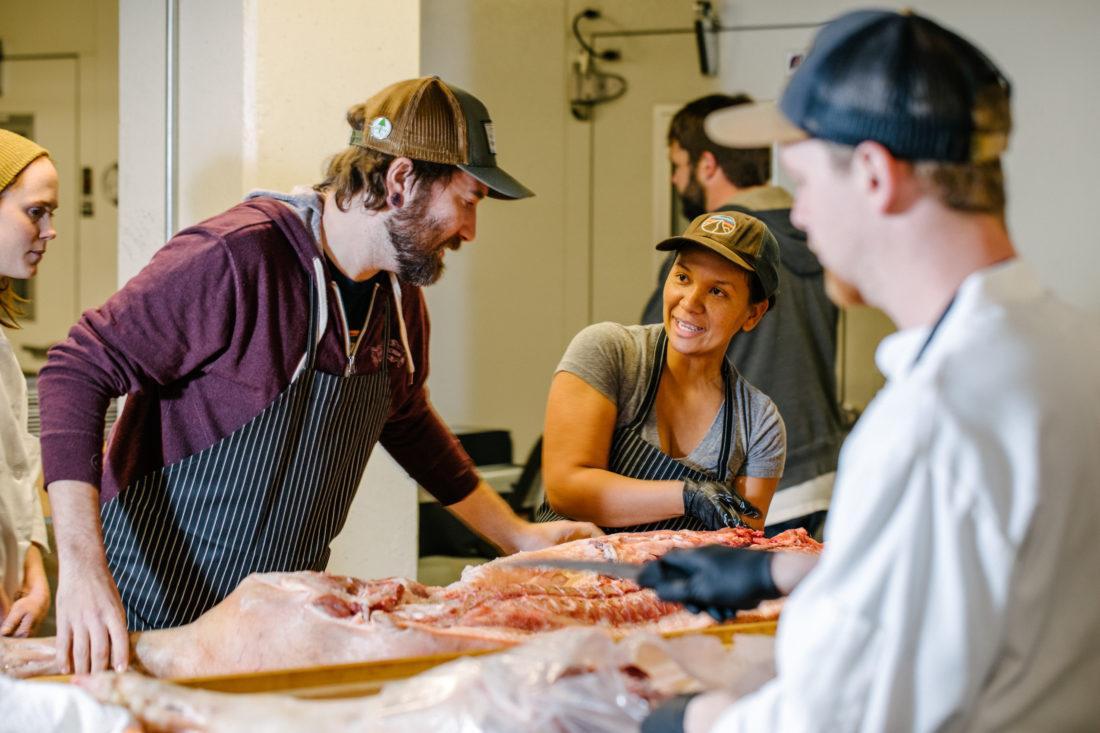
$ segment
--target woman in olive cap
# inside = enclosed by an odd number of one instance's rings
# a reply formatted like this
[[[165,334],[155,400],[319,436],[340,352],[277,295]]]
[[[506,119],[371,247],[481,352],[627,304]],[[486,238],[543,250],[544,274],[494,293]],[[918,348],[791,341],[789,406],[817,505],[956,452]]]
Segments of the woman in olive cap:
[[[549,393],[543,452],[546,501],[539,511],[540,521],[564,516],[597,523],[605,532],[671,530],[712,530],[742,525],[761,530],[785,463],[786,429],[773,401],[746,381],[725,357],[731,339],[756,327],[778,294],[779,245],[763,222],[736,210],[697,216],[682,235],[663,240],[656,249],[678,252],[663,289],[663,323],[643,326],[600,323],[587,327],[574,338],[559,365]]]

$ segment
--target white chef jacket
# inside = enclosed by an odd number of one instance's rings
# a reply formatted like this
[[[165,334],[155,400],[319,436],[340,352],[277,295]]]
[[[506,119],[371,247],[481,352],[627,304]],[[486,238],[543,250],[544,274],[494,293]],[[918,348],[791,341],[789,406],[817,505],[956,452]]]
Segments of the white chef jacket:
[[[45,553],[48,543],[42,509],[36,484],[41,468],[39,442],[27,429],[27,397],[26,382],[7,337],[0,327],[0,584],[10,600],[14,601],[22,583],[25,556],[32,542],[40,546]]]
[[[725,710],[713,731],[822,731],[1095,730],[1100,723],[1100,353],[1096,321],[1063,305],[1043,289],[1029,265],[1014,260],[969,276],[918,363],[913,362],[930,332],[927,328],[899,332],[882,342],[875,357],[887,380],[843,448],[821,561],[787,601],[777,635],[777,678]]]

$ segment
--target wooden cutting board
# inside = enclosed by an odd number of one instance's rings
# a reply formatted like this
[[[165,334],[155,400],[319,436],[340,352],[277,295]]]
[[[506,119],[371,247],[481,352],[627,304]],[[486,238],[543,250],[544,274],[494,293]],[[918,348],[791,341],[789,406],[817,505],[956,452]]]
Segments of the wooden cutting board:
[[[500,650],[479,650],[399,659],[225,675],[175,679],[170,681],[184,686],[228,693],[273,693],[288,694],[299,698],[322,699],[357,697],[377,694],[385,684],[410,677],[442,664],[464,657],[479,656]],[[663,632],[662,637],[671,638],[696,634],[718,637],[724,644],[729,644],[735,634],[754,634],[775,635],[777,621],[720,624],[706,628]],[[68,675],[35,678],[42,681],[68,681]]]
[[[377,694],[385,684],[410,677],[439,665],[463,657],[485,655],[500,650],[483,650],[477,651],[339,665],[173,680],[180,685],[230,693],[276,692],[302,698],[321,699],[356,697]],[[734,634],[754,634],[775,635],[777,621],[758,622],[722,624],[700,629],[665,632],[662,636],[669,638],[697,634],[716,636],[724,643],[731,643]]]

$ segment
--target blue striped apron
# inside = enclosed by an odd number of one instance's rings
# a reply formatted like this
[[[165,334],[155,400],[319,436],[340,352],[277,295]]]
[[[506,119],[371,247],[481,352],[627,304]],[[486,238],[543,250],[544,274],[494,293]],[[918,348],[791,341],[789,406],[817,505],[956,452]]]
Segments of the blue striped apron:
[[[723,430],[718,463],[712,473],[704,473],[688,466],[666,454],[642,438],[642,428],[655,403],[661,376],[665,365],[667,352],[667,335],[662,331],[658,340],[656,362],[648,383],[645,399],[634,419],[628,424],[616,429],[613,436],[607,470],[620,475],[643,480],[724,480],[727,474],[733,435],[734,416],[732,370],[727,360],[723,364],[723,376],[725,385]],[[662,529],[683,530],[707,530],[706,526],[695,517],[681,516],[644,524],[624,527],[601,527],[606,532],[638,532]],[[545,499],[536,515],[536,521],[544,522],[566,518],[554,512]]]
[[[119,588],[131,632],[186,625],[227,596],[249,573],[325,569],[330,554],[329,543],[340,532],[372,449],[379,438],[389,412],[390,396],[386,350],[390,333],[390,299],[384,298],[383,360],[377,372],[343,377],[314,370],[326,304],[318,291],[324,284],[311,284],[310,318],[305,359],[289,386],[255,418],[209,448],[142,477],[100,509],[108,564]]]

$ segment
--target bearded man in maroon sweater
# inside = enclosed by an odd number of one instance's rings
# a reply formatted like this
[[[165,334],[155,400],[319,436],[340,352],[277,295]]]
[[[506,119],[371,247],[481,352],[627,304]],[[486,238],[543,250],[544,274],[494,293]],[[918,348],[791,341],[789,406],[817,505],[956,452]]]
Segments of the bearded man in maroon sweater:
[[[397,82],[349,111],[350,145],[330,161],[324,182],[286,194],[256,191],[240,205],[175,235],[145,268],[100,308],[86,312],[64,341],[52,348],[40,378],[43,458],[59,551],[58,662],[75,673],[127,666],[128,631],[184,625],[217,603],[252,572],[323,570],[374,444],[379,443],[423,486],[473,529],[508,553],[600,533],[588,523],[530,524],[520,519],[476,473],[472,462],[432,408],[425,389],[429,350],[428,316],[420,288],[439,279],[444,253],[475,237],[477,203],[486,196],[516,200],[533,194],[496,165],[492,123],[482,102],[434,77]],[[103,455],[103,416],[111,397],[129,396]]]

